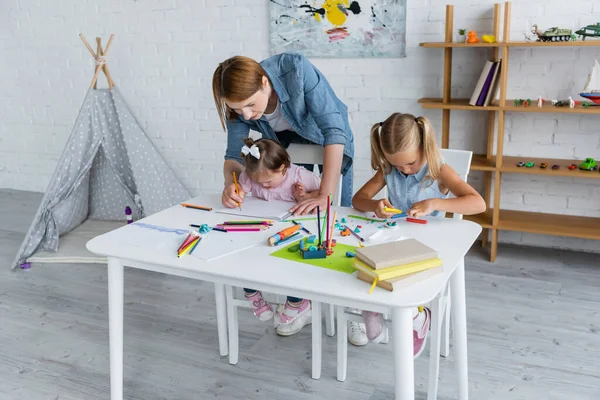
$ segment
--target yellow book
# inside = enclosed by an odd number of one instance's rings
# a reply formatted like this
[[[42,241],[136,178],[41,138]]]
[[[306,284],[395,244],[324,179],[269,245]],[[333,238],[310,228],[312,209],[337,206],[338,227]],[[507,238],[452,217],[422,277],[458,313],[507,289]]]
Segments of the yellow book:
[[[406,275],[441,266],[443,263],[441,259],[437,258],[391,267],[375,270],[370,267],[361,261],[355,258],[353,261],[353,265],[356,270],[360,271],[373,278],[378,278],[378,280],[387,280]]]

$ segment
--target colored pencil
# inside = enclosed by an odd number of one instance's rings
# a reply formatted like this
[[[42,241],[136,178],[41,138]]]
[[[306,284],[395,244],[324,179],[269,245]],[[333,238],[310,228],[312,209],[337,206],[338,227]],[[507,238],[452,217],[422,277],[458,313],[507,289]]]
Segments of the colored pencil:
[[[321,238],[320,221],[320,206],[317,206],[317,217],[318,221],[317,223],[318,237],[319,245],[321,245]]]
[[[237,179],[235,171],[233,173],[233,178],[235,186],[235,191],[239,196],[239,189],[237,181]],[[237,202],[238,206],[241,212],[241,203],[239,202]]]
[[[348,215],[349,218],[359,219],[362,220],[378,222],[384,222],[387,220],[383,219],[375,219],[361,216],[353,215]]]
[[[270,226],[266,225],[261,225],[257,224],[251,225],[228,225],[216,224],[218,225],[214,225],[219,228],[228,230],[243,229],[258,229],[265,230],[270,228]]]
[[[280,220],[285,220],[291,216],[293,216],[293,213],[291,212],[289,212],[282,217],[281,218]]]
[[[296,233],[300,229],[301,225],[294,225],[292,226],[284,229],[278,232],[272,236],[268,238],[268,245],[271,246],[283,240]]]
[[[181,203],[181,206],[188,208],[191,208],[199,210],[207,211],[211,211],[213,209],[209,207],[195,205],[186,203]]]
[[[391,217],[391,219],[396,219],[400,218],[407,217],[407,214],[406,213],[402,213],[400,214],[396,214]]]
[[[363,242],[366,240],[363,238],[359,235],[353,230],[351,229],[346,225],[343,226],[350,231],[354,236],[362,242]]]
[[[182,257],[184,255],[191,250],[194,245],[199,241],[200,237],[197,237],[195,240],[190,243],[178,253],[178,258]]]
[[[218,228],[226,230],[228,232],[257,232],[262,230],[263,229],[257,228],[237,228],[229,229],[221,227],[218,227]]]
[[[302,225],[301,230],[302,230],[308,234],[308,235],[312,235],[312,234],[308,229],[303,226]],[[292,220],[290,221],[296,225],[300,225],[296,220]]]
[[[337,215],[337,211],[334,211],[333,220],[332,218],[331,225],[331,234],[327,245],[328,249],[331,249],[331,247],[333,236],[335,226],[335,222]]]
[[[191,256],[197,246],[200,242],[202,239],[202,237],[199,237],[199,238],[193,246],[190,251],[189,253]]]
[[[331,201],[330,197],[332,196],[328,196],[326,222],[326,247],[329,248],[330,238],[330,233],[329,229],[330,225],[329,222],[331,217],[330,214],[330,207]]]
[[[190,233],[182,243],[178,249],[178,253],[180,251],[188,245],[195,237],[196,236]]]
[[[222,225],[272,225],[272,223],[269,219],[269,221],[262,221],[258,220],[256,221],[226,221],[221,224]]]
[[[226,232],[226,230],[219,228],[211,227],[211,230],[214,230],[222,232]],[[188,226],[196,228],[200,228],[201,226],[202,225],[195,224],[191,224]]]
[[[325,243],[327,242],[326,235],[327,218],[328,216],[326,210],[326,214],[323,217],[323,223],[321,227],[320,226],[321,232],[321,237],[325,242]],[[324,243],[320,241],[320,245],[322,245]]]

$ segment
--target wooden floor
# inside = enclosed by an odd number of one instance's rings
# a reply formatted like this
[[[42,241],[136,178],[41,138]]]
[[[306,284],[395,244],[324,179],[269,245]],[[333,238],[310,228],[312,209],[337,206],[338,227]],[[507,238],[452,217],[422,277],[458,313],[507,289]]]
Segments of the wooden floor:
[[[310,379],[310,328],[291,338],[278,337],[269,323],[261,323],[247,312],[240,311],[240,363],[234,367],[218,355],[213,287],[209,284],[147,272],[126,269],[125,274],[125,398],[142,400],[165,399],[319,399],[380,400],[393,399],[391,344],[349,348],[348,380],[342,383],[336,381],[335,338],[324,338],[323,373],[320,380]],[[471,399],[600,399],[600,264],[598,255],[541,249],[505,246],[494,265],[486,261],[487,255],[478,248],[472,250],[467,261],[467,286],[470,386]],[[88,400],[109,398],[108,321],[106,267],[99,265],[49,265],[13,272],[8,268],[42,196],[34,193],[0,190],[0,399],[53,400],[59,399]],[[456,399],[453,366],[453,356],[441,361],[440,400]],[[428,351],[414,363],[418,399],[426,399]]]

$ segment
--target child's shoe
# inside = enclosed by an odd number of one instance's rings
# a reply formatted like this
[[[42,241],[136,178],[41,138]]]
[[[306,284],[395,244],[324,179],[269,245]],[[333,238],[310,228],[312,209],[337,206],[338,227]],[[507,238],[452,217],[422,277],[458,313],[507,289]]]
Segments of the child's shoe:
[[[347,329],[347,333],[348,341],[355,346],[363,346],[369,343],[369,339],[367,338],[365,324],[354,321],[349,321]]]
[[[277,334],[283,336],[290,336],[297,333],[306,325],[311,323],[312,312],[311,311],[312,305],[309,300],[303,299],[299,306],[295,306],[286,301],[284,308],[282,312],[278,311],[275,316],[275,320],[278,324],[277,329]]]
[[[420,356],[423,351],[425,347],[430,326],[431,320],[431,311],[427,308],[423,308],[413,320],[413,334],[414,356],[415,359]]]
[[[365,324],[366,331],[366,335],[369,340],[375,343],[380,343],[385,339],[387,330],[384,323],[383,314],[374,312],[364,311],[362,312]]]
[[[270,304],[265,301],[260,291],[257,291],[250,295],[251,296],[246,295],[246,299],[250,304],[254,314],[259,320],[263,321],[267,321],[273,318],[273,312]]]

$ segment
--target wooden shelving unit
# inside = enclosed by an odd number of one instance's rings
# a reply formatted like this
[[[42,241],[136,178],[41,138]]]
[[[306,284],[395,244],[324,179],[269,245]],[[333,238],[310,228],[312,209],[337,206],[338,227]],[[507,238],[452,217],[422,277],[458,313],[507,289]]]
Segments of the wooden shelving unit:
[[[454,8],[451,4],[446,6],[446,18],[445,41],[421,43],[420,46],[426,48],[438,48],[444,50],[444,77],[442,98],[423,98],[419,100],[423,108],[442,110],[442,148],[448,148],[451,110],[484,112],[488,113],[486,154],[473,155],[471,170],[484,172],[484,197],[489,208],[485,213],[464,218],[480,224],[484,229],[482,237],[482,246],[487,246],[491,231],[490,261],[494,262],[497,254],[498,232],[502,230],[554,235],[600,240],[600,218],[593,218],[500,209],[501,182],[503,173],[561,176],[592,179],[600,179],[600,173],[593,171],[569,170],[568,166],[573,163],[579,164],[581,160],[552,159],[506,156],[503,151],[505,118],[507,112],[531,113],[600,114],[600,106],[586,107],[579,105],[574,108],[564,107],[556,107],[546,102],[542,108],[537,107],[537,99],[531,99],[533,104],[527,107],[514,105],[514,101],[506,98],[510,48],[530,47],[600,47],[600,40],[557,42],[544,42],[510,41],[511,3],[507,2],[503,4],[494,4],[493,33],[500,42],[471,44],[453,42],[454,24]],[[451,99],[452,57],[454,48],[490,48],[493,61],[503,60],[499,81],[500,93],[498,100],[485,107],[476,107],[468,104],[468,99]],[[519,161],[536,163],[533,168],[517,167]],[[540,162],[548,163],[548,169],[539,169]],[[501,36],[501,15],[504,7],[504,17]],[[560,166],[557,171],[550,168],[555,164]],[[496,151],[494,154],[494,139],[496,143]],[[494,188],[494,194],[492,199],[492,183]]]

